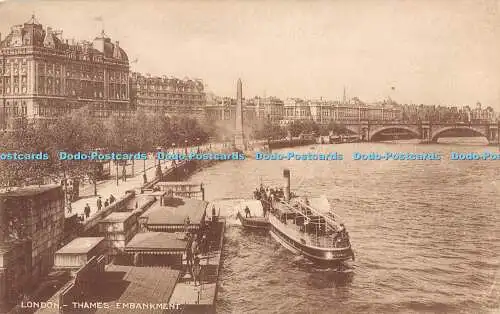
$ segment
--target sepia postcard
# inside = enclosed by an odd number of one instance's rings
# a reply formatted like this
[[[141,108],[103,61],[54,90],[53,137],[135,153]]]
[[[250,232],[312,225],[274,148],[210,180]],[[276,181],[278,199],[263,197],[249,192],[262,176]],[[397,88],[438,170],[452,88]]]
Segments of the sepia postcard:
[[[339,0],[324,1],[80,0],[0,0],[0,313],[44,314],[107,313],[500,313],[500,0]]]

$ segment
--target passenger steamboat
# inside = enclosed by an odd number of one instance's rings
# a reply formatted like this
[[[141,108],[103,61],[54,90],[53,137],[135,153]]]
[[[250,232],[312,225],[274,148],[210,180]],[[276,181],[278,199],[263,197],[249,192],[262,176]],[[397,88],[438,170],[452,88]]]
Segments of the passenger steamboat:
[[[254,192],[254,197],[261,201],[265,217],[255,217],[249,214],[249,209],[245,207],[245,216],[239,212],[238,217],[245,228],[268,230],[273,238],[283,246],[293,252],[304,256],[317,264],[328,266],[350,260],[354,260],[354,255],[348,234],[344,225],[338,221],[338,217],[333,213],[326,197],[312,198],[293,195],[290,191],[290,171],[286,168],[283,173],[285,180],[285,189],[273,189],[262,186]]]

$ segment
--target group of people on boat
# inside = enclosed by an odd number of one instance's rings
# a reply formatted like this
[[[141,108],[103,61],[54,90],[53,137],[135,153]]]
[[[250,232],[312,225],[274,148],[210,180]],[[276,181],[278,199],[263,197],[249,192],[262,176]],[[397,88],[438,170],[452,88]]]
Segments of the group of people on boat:
[[[260,188],[256,188],[254,192],[254,198],[258,200],[265,200],[269,201],[272,199],[283,199],[284,197],[284,193],[283,188],[271,188],[267,187],[265,188],[261,183]]]
[[[336,232],[333,238],[333,243],[335,247],[339,247],[343,246],[347,243],[349,243],[349,235],[344,225],[341,222],[339,230]]]
[[[276,188],[264,187],[261,183],[260,187],[256,188],[254,192],[254,198],[258,200],[262,201],[264,213],[264,218],[267,214],[267,212],[273,209],[272,206],[273,201],[280,201],[285,199],[285,193],[282,187],[278,188],[277,186]],[[295,197],[295,195],[291,192],[290,198]]]

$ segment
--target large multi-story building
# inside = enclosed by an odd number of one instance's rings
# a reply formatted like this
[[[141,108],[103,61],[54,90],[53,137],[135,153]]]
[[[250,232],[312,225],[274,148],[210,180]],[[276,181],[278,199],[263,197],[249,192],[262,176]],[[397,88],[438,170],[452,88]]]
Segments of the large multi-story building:
[[[280,123],[285,125],[292,122],[296,120],[313,120],[311,109],[309,105],[308,101],[302,99],[296,98],[289,98],[284,101],[284,118]]]
[[[494,110],[490,107],[486,108],[482,108],[482,106],[480,102],[476,102],[476,108],[473,110],[471,110],[471,120],[477,122],[494,122],[495,120],[495,115]]]
[[[366,119],[373,121],[402,121],[402,110],[391,103],[387,103],[383,102],[384,103],[377,103],[367,106],[367,110]]]
[[[63,238],[64,222],[64,201],[62,189],[59,185],[50,185],[48,186],[30,186],[12,189],[8,191],[0,192],[0,303],[16,303],[19,296],[38,282],[44,276],[48,274],[54,264],[54,255],[60,245]]]
[[[149,74],[143,75],[139,73],[131,72],[132,106],[139,110],[143,110],[147,112],[160,113],[171,115],[186,115],[200,118],[204,116],[204,112],[206,100],[203,81],[196,79],[189,79],[181,80],[176,78],[160,77],[153,77]]]
[[[247,105],[251,108],[253,107],[255,111],[255,117],[260,120],[267,120],[276,123],[283,119],[285,114],[284,109],[284,102],[280,99],[276,97],[254,97],[254,98],[247,100]]]
[[[205,116],[208,120],[215,121],[235,121],[236,117],[236,99],[229,97],[222,97],[209,94],[207,97],[207,102],[205,108]],[[254,121],[257,117],[257,110],[256,103],[252,101],[255,99],[251,99],[249,100],[244,100],[243,111],[243,118],[244,124]]]
[[[82,107],[86,106],[93,115],[99,117],[107,117],[114,113],[121,116],[129,114],[129,63],[127,55],[117,41],[113,43],[103,32],[91,42],[83,41],[77,43],[62,39],[62,31],[56,31],[47,26],[45,30],[33,15],[31,20],[21,25],[15,25],[4,39],[0,38],[0,121],[3,128],[7,127],[8,122],[20,118],[35,119],[54,118]]]
[[[369,104],[365,104],[356,97],[351,100],[342,102],[338,101],[315,100],[287,99],[284,105],[284,118],[280,123],[285,125],[297,120],[312,120],[319,124],[327,124],[331,121],[341,123],[350,123],[368,120],[378,120],[382,121],[393,120],[399,120],[401,117],[401,110],[391,105],[383,103]]]

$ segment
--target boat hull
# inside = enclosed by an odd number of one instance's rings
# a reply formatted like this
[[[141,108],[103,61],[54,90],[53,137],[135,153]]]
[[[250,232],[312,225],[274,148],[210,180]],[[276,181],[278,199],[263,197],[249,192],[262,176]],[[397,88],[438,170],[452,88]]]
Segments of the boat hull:
[[[293,253],[302,255],[316,264],[326,266],[335,265],[355,258],[351,247],[337,248],[321,248],[308,245],[297,240],[290,236],[278,225],[271,220],[270,225],[270,233],[273,238],[283,246]]]
[[[269,230],[270,224],[268,219],[263,217],[253,217],[247,218],[243,216],[240,212],[238,212],[237,217],[240,221],[243,227],[250,229],[259,230]]]

